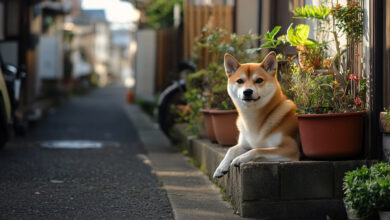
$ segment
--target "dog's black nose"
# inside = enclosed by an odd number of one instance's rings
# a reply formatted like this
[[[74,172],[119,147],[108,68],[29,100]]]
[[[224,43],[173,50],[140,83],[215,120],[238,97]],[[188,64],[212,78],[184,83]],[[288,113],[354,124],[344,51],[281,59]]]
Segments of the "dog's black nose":
[[[245,97],[249,97],[253,94],[253,90],[251,89],[246,89],[246,91],[245,89],[243,93]]]

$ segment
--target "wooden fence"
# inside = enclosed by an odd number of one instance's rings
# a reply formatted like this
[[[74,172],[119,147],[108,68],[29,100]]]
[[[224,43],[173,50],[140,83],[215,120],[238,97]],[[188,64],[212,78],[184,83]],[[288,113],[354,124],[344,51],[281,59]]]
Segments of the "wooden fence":
[[[183,55],[184,59],[190,58],[193,52],[193,48],[194,44],[200,36],[202,31],[202,28],[207,25],[212,28],[221,28],[225,30],[229,33],[233,32],[233,6],[227,5],[200,6],[189,3],[189,1],[184,1],[184,21],[183,19],[184,27],[184,48]],[[199,52],[198,67],[202,68],[209,62],[211,58],[209,54],[204,50]]]
[[[181,36],[179,30],[172,28],[164,28],[166,29],[161,29],[157,31],[157,48],[156,54],[157,52],[156,61],[157,61],[156,66],[156,91],[160,92],[164,90],[168,86],[172,83],[173,80],[177,80],[179,76],[178,75],[178,64],[180,60],[181,54],[181,41],[182,43]]]

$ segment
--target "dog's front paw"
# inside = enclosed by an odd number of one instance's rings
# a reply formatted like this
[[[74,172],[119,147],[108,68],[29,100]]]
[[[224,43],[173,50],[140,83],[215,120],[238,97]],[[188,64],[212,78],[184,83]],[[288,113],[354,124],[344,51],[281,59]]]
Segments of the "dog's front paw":
[[[236,167],[239,167],[240,165],[241,164],[249,161],[247,158],[242,155],[237,157],[231,162],[231,166],[232,165]]]
[[[219,178],[223,177],[227,172],[228,174],[228,169],[224,169],[220,167],[218,167],[214,173],[213,176],[213,178]]]

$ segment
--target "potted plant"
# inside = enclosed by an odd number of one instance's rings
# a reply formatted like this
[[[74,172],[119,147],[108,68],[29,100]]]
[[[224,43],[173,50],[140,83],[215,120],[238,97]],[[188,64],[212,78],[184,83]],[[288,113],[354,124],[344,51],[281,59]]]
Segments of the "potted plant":
[[[290,77],[289,94],[299,108],[298,117],[300,136],[303,152],[307,157],[323,159],[329,159],[351,157],[359,154],[362,149],[363,126],[365,111],[365,105],[366,81],[360,69],[353,69],[351,64],[360,62],[360,54],[347,54],[347,48],[340,45],[339,40],[340,35],[346,36],[349,40],[350,45],[356,45],[360,43],[363,29],[362,10],[357,2],[349,2],[347,6],[342,6],[338,4],[333,8],[322,6],[308,6],[294,10],[295,18],[314,19],[319,23],[315,40],[308,40],[310,26],[302,24],[295,27],[290,26],[287,34],[287,38],[291,45],[296,46],[299,56],[299,64],[292,63],[289,68]],[[330,48],[329,42],[328,30],[331,30],[331,37],[335,43],[335,48]],[[330,71],[315,71],[322,68],[328,69]],[[334,49],[337,53],[331,54],[330,49]]]
[[[199,55],[198,51],[203,51],[203,54],[207,53],[210,58],[209,63],[203,68],[197,70],[194,74],[190,74],[187,78],[187,90],[185,95],[190,107],[192,113],[189,124],[190,129],[194,128],[196,123],[203,118],[207,135],[210,140],[215,140],[222,145],[235,145],[238,139],[238,131],[236,124],[237,113],[226,91],[227,85],[226,75],[223,68],[223,53],[231,53],[244,60],[248,60],[257,61],[259,58],[257,54],[249,53],[246,49],[256,41],[259,37],[255,35],[249,34],[243,35],[229,34],[225,31],[221,29],[211,29],[206,26],[202,31],[202,35],[195,44],[194,54],[193,59],[196,60]]]
[[[267,32],[261,40],[261,44],[258,48],[248,49],[247,52],[250,53],[255,53],[260,51],[266,49],[274,51],[279,55],[277,55],[278,65],[278,72],[277,74],[278,80],[281,84],[285,84],[286,80],[285,80],[288,67],[289,63],[287,53],[287,49],[290,45],[290,44],[287,40],[286,35],[281,35],[277,37],[276,37],[279,32],[281,28],[281,26],[275,26],[271,31],[267,31]],[[283,91],[284,93],[287,91]]]
[[[365,218],[377,212],[378,212],[382,219],[387,219],[390,215],[390,167],[388,163],[380,162],[368,168],[364,166],[353,171],[347,172],[343,180],[343,188],[345,196],[344,201],[347,207],[361,219]]]
[[[385,108],[383,112],[380,113],[380,119],[381,131],[384,133],[390,133],[390,107],[386,108]]]
[[[388,161],[390,161],[390,107],[386,108],[385,108],[383,112],[380,113],[380,126],[381,130],[383,133],[383,150],[384,158]]]
[[[237,143],[239,134],[238,129],[236,125],[238,114],[231,100],[226,91],[227,86],[227,82],[225,72],[221,65],[213,64],[208,65],[212,70],[209,75],[211,82],[212,87],[210,88],[209,99],[210,109],[209,114],[210,114],[215,135],[217,142],[222,145],[233,145]]]

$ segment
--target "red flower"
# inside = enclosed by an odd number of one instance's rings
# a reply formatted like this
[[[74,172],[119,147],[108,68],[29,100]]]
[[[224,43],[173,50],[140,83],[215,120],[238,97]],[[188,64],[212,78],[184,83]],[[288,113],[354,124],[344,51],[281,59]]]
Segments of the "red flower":
[[[315,105],[314,108],[316,111],[317,113],[319,110],[319,109],[318,105]]]
[[[347,77],[351,80],[355,79],[354,78],[354,75],[352,74],[351,74]]]
[[[359,76],[354,75],[353,78],[354,81],[357,82],[361,80],[361,77]]]
[[[355,104],[358,106],[360,106],[362,101],[359,97],[358,97],[354,99]]]

